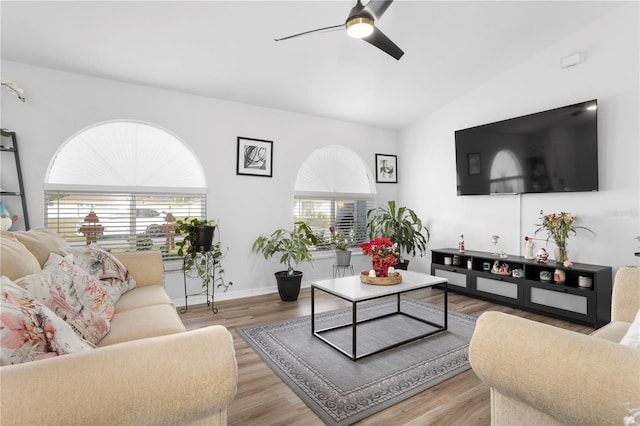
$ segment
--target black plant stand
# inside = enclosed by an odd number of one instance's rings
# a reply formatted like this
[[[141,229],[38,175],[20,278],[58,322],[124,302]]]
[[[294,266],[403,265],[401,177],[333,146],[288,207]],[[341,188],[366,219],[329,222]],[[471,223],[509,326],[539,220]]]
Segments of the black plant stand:
[[[343,265],[333,264],[333,278],[335,278],[344,277],[348,269],[350,271],[350,275],[354,275],[354,272],[353,265]]]
[[[210,306],[213,313],[217,315],[218,311],[214,304],[214,295],[215,285],[213,285],[214,281],[214,260],[210,251],[198,253],[198,256],[204,257],[206,264],[205,266],[210,279],[208,283],[206,284],[205,289],[199,292],[188,294],[187,291],[187,277],[190,271],[184,270],[188,256],[183,257],[183,277],[185,300],[185,304],[184,308],[180,309],[180,313],[185,314],[188,309],[188,297],[205,294],[206,296],[207,305]],[[209,295],[210,285],[211,287],[211,299],[209,299]],[[196,258],[196,263],[198,263],[200,259]]]

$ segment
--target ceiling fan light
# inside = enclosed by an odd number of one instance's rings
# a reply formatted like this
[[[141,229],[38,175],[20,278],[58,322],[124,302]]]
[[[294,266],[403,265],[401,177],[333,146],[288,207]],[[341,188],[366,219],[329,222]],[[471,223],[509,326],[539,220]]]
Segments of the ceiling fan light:
[[[372,19],[365,17],[357,17],[349,20],[346,24],[347,29],[347,33],[350,37],[363,39],[373,33],[374,28]]]

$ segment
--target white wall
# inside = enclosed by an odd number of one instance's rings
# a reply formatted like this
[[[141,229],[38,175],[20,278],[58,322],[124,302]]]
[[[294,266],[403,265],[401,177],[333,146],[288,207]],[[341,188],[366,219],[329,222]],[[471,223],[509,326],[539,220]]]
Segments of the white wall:
[[[500,249],[516,254],[521,253],[523,235],[532,235],[541,209],[547,212],[569,211],[579,215],[578,223],[594,230],[597,236],[582,232],[568,242],[571,260],[614,266],[638,263],[633,253],[639,247],[634,238],[639,233],[639,165],[638,3],[620,9],[477,88],[397,134],[392,131],[258,107],[71,74],[3,60],[2,77],[16,81],[26,92],[27,102],[22,104],[5,89],[1,94],[1,126],[18,132],[32,227],[43,225],[43,184],[49,162],[60,145],[74,133],[97,122],[116,119],[139,120],[161,126],[183,139],[202,161],[209,186],[209,216],[220,220],[223,240],[231,249],[224,263],[228,279],[235,283],[229,292],[215,296],[224,299],[276,291],[272,273],[282,268],[275,262],[266,262],[249,250],[256,236],[292,224],[292,191],[299,164],[316,148],[337,143],[354,150],[372,168],[375,153],[398,154],[399,185],[377,184],[379,204],[393,198],[417,211],[427,221],[432,233],[430,248],[455,247],[460,233],[465,234],[468,249],[491,250],[490,235],[500,234]],[[599,99],[600,192],[592,193],[548,194],[492,197],[486,196],[456,197],[454,130],[595,98]],[[274,175],[272,179],[235,175],[236,136],[274,140]],[[330,276],[333,259],[322,259],[303,267],[306,280]],[[167,274],[167,289],[178,304],[182,297],[182,274]],[[577,67],[560,70],[559,59],[577,51],[585,53],[586,61]],[[429,271],[429,255],[412,263],[411,269]],[[355,271],[368,269],[367,258],[354,255]],[[8,180],[2,171],[2,184]],[[189,286],[197,290],[197,281]]]
[[[43,187],[48,165],[59,146],[78,131],[95,123],[117,119],[141,120],[165,128],[180,138],[192,149],[203,164],[208,186],[208,217],[219,219],[223,243],[231,248],[223,263],[227,279],[235,283],[227,293],[216,293],[219,300],[277,291],[272,273],[283,268],[276,262],[268,262],[251,251],[251,245],[258,235],[271,232],[279,227],[291,227],[293,220],[293,189],[299,165],[314,150],[327,145],[339,144],[352,149],[373,169],[375,153],[396,154],[398,133],[392,131],[219,100],[83,76],[11,62],[2,61],[2,76],[15,82],[26,91],[27,103],[21,103],[6,90],[2,90],[2,106],[1,127],[18,132],[31,228],[44,225]],[[236,136],[250,137],[274,141],[273,178],[236,176]],[[306,280],[331,276],[334,258],[316,260],[312,265],[301,265]],[[177,303],[183,302],[182,273],[167,274],[167,289]],[[378,185],[378,201],[383,202],[396,196],[397,185]],[[353,256],[356,268],[368,269],[363,256]],[[189,291],[198,289],[198,282],[193,280]],[[10,180],[2,171],[3,186]]]
[[[578,230],[578,237],[570,237],[568,246],[570,261],[613,266],[614,271],[621,266],[637,264],[638,243],[634,238],[639,234],[639,95],[639,63],[638,2],[617,10],[578,32],[558,42],[531,58],[424,118],[401,133],[400,201],[424,213],[432,234],[430,248],[456,247],[459,235],[464,233],[467,250],[491,251],[490,237],[494,234],[500,235],[499,249],[511,254],[523,254],[524,235],[534,235],[541,208],[546,213],[566,211],[578,214],[577,224],[591,228],[597,235]],[[456,196],[456,185],[454,131],[461,129],[593,99],[598,98],[599,176],[600,191],[593,193],[532,194],[513,196]],[[577,67],[560,69],[560,59],[576,52],[582,52],[587,59]],[[412,265],[417,269],[428,271],[431,259],[427,255]],[[553,254],[554,245],[549,243],[548,247]]]

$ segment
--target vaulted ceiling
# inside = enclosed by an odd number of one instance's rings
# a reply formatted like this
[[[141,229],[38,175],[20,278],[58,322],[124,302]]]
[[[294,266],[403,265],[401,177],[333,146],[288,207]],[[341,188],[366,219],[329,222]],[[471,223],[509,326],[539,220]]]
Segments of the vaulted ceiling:
[[[376,25],[406,53],[399,61],[361,40],[349,38],[344,31],[318,33],[278,42],[274,38],[344,22],[354,2],[349,0],[314,1],[11,1],[1,0],[1,59],[137,84],[393,129],[400,129],[602,16],[624,3],[608,1],[420,1],[396,0]],[[20,76],[1,76],[19,82]]]

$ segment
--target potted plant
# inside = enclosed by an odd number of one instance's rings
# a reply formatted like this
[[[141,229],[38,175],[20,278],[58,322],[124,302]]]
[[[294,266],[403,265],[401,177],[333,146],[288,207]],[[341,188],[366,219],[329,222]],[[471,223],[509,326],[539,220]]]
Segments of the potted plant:
[[[175,235],[184,235],[184,240],[176,242],[177,252],[179,256],[183,256],[184,260],[182,269],[187,272],[195,269],[197,276],[201,278],[203,287],[208,286],[213,277],[217,287],[223,287],[225,292],[234,283],[230,282],[226,283],[224,279],[224,270],[221,264],[221,260],[224,256],[220,240],[213,242],[216,227],[218,226],[215,220],[210,220],[186,217],[185,219],[176,221],[177,226],[175,230]]]
[[[299,294],[303,272],[294,270],[294,266],[303,261],[311,261],[312,257],[309,251],[309,246],[316,245],[319,240],[308,225],[303,222],[295,222],[293,230],[289,231],[282,228],[276,230],[269,236],[259,236],[253,244],[252,251],[256,253],[262,253],[265,259],[267,259],[276,255],[280,255],[279,263],[287,266],[287,271],[279,271],[274,274],[276,279],[281,300],[286,301],[296,301]]]
[[[397,265],[398,259],[400,255],[400,250],[398,244],[393,242],[387,238],[377,238],[373,240],[362,244],[361,245],[363,252],[371,257],[373,269],[375,272],[376,277],[388,277],[388,271],[390,267]]]
[[[342,267],[350,266],[351,262],[351,251],[348,247],[348,241],[341,233],[336,233],[334,238],[334,242],[336,254],[336,262],[337,266]]]
[[[367,214],[369,221],[368,225],[370,239],[372,240],[376,237],[387,238],[398,245],[401,254],[403,252],[414,256],[418,253],[423,257],[426,253],[426,244],[430,238],[430,234],[428,228],[424,226],[421,220],[418,216],[412,209],[405,207],[396,208],[395,201],[391,200],[386,206],[382,206],[369,210]],[[400,256],[396,269],[407,269],[408,261]]]

